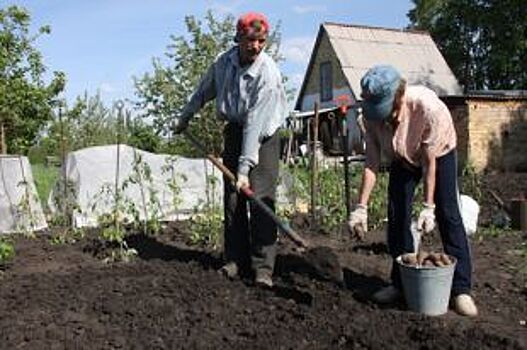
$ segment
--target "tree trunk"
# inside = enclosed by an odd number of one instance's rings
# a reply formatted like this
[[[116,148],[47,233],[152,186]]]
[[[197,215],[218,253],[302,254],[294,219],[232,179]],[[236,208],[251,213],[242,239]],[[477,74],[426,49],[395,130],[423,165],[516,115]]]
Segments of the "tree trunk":
[[[7,148],[5,136],[5,130],[4,123],[2,122],[0,122],[0,154],[7,154]]]

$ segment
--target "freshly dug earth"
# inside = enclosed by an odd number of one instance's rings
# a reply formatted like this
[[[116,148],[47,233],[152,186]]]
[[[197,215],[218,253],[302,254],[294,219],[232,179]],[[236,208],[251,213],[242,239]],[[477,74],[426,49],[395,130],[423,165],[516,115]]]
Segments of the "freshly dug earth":
[[[327,349],[340,348],[365,349],[417,348],[424,349],[527,349],[527,280],[526,233],[506,233],[490,229],[492,235],[470,240],[474,262],[474,293],[481,315],[474,319],[460,317],[453,312],[437,317],[427,317],[407,311],[402,303],[381,307],[369,302],[370,294],[387,283],[390,263],[383,231],[369,233],[363,242],[351,241],[347,235],[318,235],[308,232],[308,220],[300,216],[294,223],[297,230],[311,240],[314,246],[330,247],[303,254],[296,253],[289,241],[282,239],[274,278],[276,286],[272,289],[256,288],[249,279],[228,281],[215,271],[222,265],[218,253],[204,249],[191,248],[187,245],[188,227],[181,223],[174,224],[157,237],[132,235],[126,241],[140,253],[131,263],[104,264],[101,258],[108,254],[108,246],[95,239],[96,231],[73,245],[51,245],[47,234],[34,239],[17,238],[15,261],[0,268],[0,349],[47,349],[103,349],[242,348]],[[514,177],[486,176],[482,185],[495,190],[504,200],[520,196],[526,190],[527,177],[519,174]],[[480,223],[490,224],[497,209],[496,204],[484,190]],[[342,268],[343,283],[338,270],[327,275],[324,269],[335,264],[329,257],[331,252],[337,252]],[[441,251],[437,235],[423,237],[423,249]],[[311,261],[322,262],[320,266],[312,266]]]
[[[42,235],[35,239],[17,239],[17,257],[4,269],[0,282],[0,349],[171,349],[175,348],[318,349],[350,348],[355,349],[527,349],[527,259],[516,251],[527,237],[519,233],[472,241],[475,269],[475,284],[474,293],[481,315],[474,319],[461,317],[452,312],[439,317],[427,317],[406,310],[402,304],[379,307],[368,300],[372,292],[386,283],[390,264],[383,232],[369,233],[364,242],[350,241],[347,236],[331,237],[304,233],[313,243],[331,247],[338,254],[343,267],[344,283],[338,283],[318,273],[317,268],[307,264],[308,258],[294,251],[290,242],[282,240],[274,277],[276,286],[272,289],[257,288],[248,280],[227,280],[215,271],[221,264],[218,253],[188,247],[185,242],[184,224],[170,226],[161,236],[149,237],[138,235],[129,237],[128,244],[139,251],[139,256],[130,263],[105,264],[97,257],[104,253],[91,235],[71,245],[50,245],[48,236]],[[429,245],[438,244],[433,238]]]

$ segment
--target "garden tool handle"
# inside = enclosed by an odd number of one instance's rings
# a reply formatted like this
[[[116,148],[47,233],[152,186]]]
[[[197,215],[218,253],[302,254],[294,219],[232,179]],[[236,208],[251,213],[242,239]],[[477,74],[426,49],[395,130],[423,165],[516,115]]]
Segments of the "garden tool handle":
[[[248,187],[243,187],[239,189],[277,224],[278,228],[286,234],[294,243],[303,248],[308,248],[308,243],[288,225],[280,220],[276,215],[260,198],[256,197],[253,191]],[[185,130],[182,133],[193,145],[197,149],[206,155],[207,159],[213,163],[228,179],[234,186],[236,182],[236,177],[220,160],[213,155],[207,152],[207,150],[191,133]]]

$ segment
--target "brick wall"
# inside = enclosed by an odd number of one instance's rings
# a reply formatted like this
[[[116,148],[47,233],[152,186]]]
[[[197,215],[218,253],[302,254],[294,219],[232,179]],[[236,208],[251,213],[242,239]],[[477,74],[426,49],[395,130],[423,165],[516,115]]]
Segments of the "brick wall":
[[[501,100],[497,101],[481,100],[467,100],[467,107],[469,118],[468,128],[469,132],[469,158],[477,170],[521,171],[527,171],[527,101],[509,101]]]
[[[458,140],[458,152],[461,168],[468,162],[478,171],[510,171],[523,172],[527,171],[527,100],[513,100],[482,98],[469,98],[464,99],[448,97],[444,99],[450,110],[455,124]]]

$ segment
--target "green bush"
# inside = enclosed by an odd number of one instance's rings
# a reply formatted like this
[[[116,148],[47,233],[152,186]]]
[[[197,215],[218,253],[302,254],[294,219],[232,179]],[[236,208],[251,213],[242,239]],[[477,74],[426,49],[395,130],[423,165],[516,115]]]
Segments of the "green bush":
[[[475,168],[471,164],[467,164],[462,170],[462,179],[461,183],[462,187],[462,193],[471,196],[475,200],[479,202],[482,197],[482,192],[481,175],[476,172]]]
[[[0,238],[0,263],[4,263],[10,260],[14,257],[15,253],[15,250],[13,245],[11,241],[5,238]]]
[[[317,178],[317,201],[316,206],[319,214],[318,221],[324,231],[331,232],[341,227],[347,220],[346,213],[344,175],[344,169],[342,165],[336,164],[334,166],[319,170]],[[369,222],[370,228],[379,228],[383,223],[386,217],[386,210],[388,177],[388,173],[379,173],[377,179],[376,185],[371,195],[369,205]],[[294,184],[289,190],[294,197],[302,200],[311,203],[311,170],[309,165],[296,165],[288,168],[282,167],[281,171],[286,171],[290,173],[294,179]],[[349,181],[351,201],[356,201],[360,188],[363,167],[360,165],[350,166],[350,176]]]
[[[197,212],[193,216],[190,222],[191,233],[189,238],[192,244],[209,246],[215,249],[219,246],[221,234],[223,231],[223,211],[221,207],[217,205],[212,206],[208,206]]]
[[[45,164],[46,158],[48,155],[47,150],[43,147],[38,145],[30,148],[27,155],[28,159],[31,164]]]

